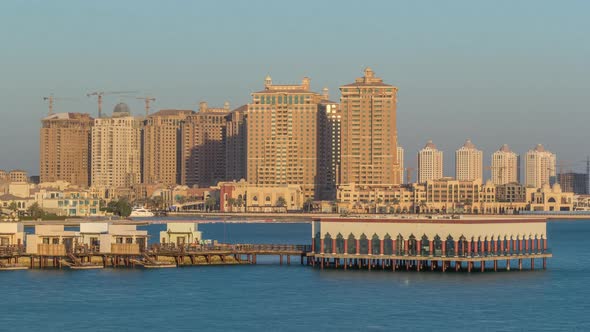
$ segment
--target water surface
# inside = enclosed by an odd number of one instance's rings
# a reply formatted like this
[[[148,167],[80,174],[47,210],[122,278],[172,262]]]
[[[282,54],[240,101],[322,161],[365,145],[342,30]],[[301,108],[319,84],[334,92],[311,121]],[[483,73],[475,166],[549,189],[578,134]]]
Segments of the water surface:
[[[548,225],[549,244],[554,254],[548,265],[548,270],[474,273],[406,272],[320,270],[298,264],[278,266],[274,264],[277,260],[267,259],[257,266],[207,266],[157,270],[111,269],[89,271],[45,270],[16,271],[0,273],[0,331],[55,331],[68,330],[103,331],[108,329],[130,331],[194,331],[198,330],[269,331],[327,331],[454,330],[458,329],[519,331],[524,330],[590,330],[590,317],[586,314],[590,304],[590,251],[587,247],[590,236],[590,221],[553,222]],[[218,224],[200,224],[204,237],[231,242],[309,244],[311,226],[307,224]],[[146,226],[152,236],[151,241],[157,241],[158,233],[165,225]]]

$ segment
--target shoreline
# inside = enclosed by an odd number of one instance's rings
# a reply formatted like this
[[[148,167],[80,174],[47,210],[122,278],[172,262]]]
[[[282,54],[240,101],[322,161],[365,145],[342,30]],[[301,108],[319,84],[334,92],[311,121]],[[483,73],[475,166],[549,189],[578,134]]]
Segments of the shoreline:
[[[124,224],[142,226],[153,224],[165,224],[169,222],[219,223],[270,223],[274,224],[279,223],[311,223],[314,219],[323,218],[343,218],[338,214],[304,213],[273,213],[263,214],[241,213],[177,213],[162,217],[154,217],[108,220],[110,219],[80,218],[61,220],[32,220],[20,221],[26,226],[32,226],[42,224],[53,224],[73,227],[86,222],[111,222],[115,224]],[[517,219],[546,218],[548,222],[574,221],[581,220],[590,220],[590,215],[461,215],[461,219],[480,218],[509,219]],[[416,215],[412,214],[400,215],[365,214],[347,216],[350,218],[363,218],[386,219],[396,218],[401,219],[410,219],[437,220],[437,218],[429,218],[424,215]]]

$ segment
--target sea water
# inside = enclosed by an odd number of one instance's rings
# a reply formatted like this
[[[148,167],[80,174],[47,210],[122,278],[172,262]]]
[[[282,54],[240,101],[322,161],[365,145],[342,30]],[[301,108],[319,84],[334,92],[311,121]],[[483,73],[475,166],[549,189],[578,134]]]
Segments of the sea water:
[[[549,246],[554,254],[545,270],[524,271],[474,273],[336,270],[324,270],[300,265],[298,257],[291,259],[291,265],[278,265],[278,258],[259,259],[258,265],[222,266],[202,266],[155,270],[129,269],[111,269],[79,271],[61,270],[33,270],[0,272],[0,331],[301,331],[472,330],[496,330],[509,331],[532,330],[590,330],[590,220],[570,222],[559,221],[548,223]],[[271,224],[212,223],[199,225],[204,237],[234,243],[273,243],[310,244],[311,225],[303,223]],[[159,232],[165,229],[165,225],[142,226],[150,231],[151,241],[157,241]]]

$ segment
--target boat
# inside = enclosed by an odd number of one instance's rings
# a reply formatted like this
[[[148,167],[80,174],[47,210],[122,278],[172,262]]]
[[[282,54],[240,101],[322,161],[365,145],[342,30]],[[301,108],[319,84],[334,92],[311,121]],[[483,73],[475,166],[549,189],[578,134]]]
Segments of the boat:
[[[155,216],[153,212],[144,208],[143,208],[135,207],[137,208],[133,208],[132,213],[131,211],[130,217],[151,217]]]

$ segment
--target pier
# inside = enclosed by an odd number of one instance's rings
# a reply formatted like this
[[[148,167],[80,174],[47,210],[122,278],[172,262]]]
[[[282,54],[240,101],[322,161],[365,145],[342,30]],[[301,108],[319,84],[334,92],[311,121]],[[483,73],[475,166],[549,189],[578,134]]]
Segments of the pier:
[[[86,245],[80,245],[67,249],[62,244],[55,244],[53,248],[46,248],[40,253],[34,254],[26,253],[24,246],[0,246],[0,270],[35,268],[60,268],[81,269],[134,267],[155,268],[162,268],[205,265],[234,264],[256,264],[259,256],[273,256],[279,258],[279,264],[291,265],[292,258],[298,259],[300,264],[311,264],[308,255],[311,251],[311,245],[265,244],[224,244],[207,246],[187,245],[182,246],[155,244],[145,250],[130,246],[126,251],[119,250],[109,253],[101,253],[99,248]]]

